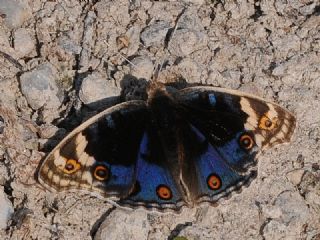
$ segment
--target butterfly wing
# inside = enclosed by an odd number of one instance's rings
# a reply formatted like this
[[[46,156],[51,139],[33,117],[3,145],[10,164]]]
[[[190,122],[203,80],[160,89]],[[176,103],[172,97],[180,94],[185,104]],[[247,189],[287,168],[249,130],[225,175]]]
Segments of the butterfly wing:
[[[226,196],[235,189],[239,189],[245,184],[250,182],[256,175],[256,154],[262,150],[277,144],[289,141],[293,133],[295,126],[295,118],[287,111],[275,104],[253,96],[247,95],[241,92],[211,87],[192,87],[180,91],[174,96],[181,107],[185,118],[189,122],[190,126],[186,130],[187,134],[183,135],[186,155],[185,162],[182,168],[182,178],[186,183],[191,195],[195,202],[200,202],[204,201],[215,202],[220,198]],[[193,139],[191,144],[189,139]],[[194,146],[202,146],[202,148]]]
[[[174,175],[169,166],[157,135],[154,128],[151,128],[146,131],[141,142],[136,168],[136,177],[135,188],[128,197],[119,201],[119,205],[135,207],[142,206],[148,209],[166,210],[170,209],[178,212],[182,207],[186,205],[179,183],[178,177]]]
[[[145,127],[147,116],[147,109],[144,101],[132,101],[117,105],[104,111],[88,120],[73,131],[49,154],[42,164],[39,170],[38,175],[39,182],[49,189],[59,191],[68,191],[74,189],[80,189],[99,193],[105,197],[114,197],[119,198],[127,196],[132,190],[134,186],[136,163],[140,144]]]

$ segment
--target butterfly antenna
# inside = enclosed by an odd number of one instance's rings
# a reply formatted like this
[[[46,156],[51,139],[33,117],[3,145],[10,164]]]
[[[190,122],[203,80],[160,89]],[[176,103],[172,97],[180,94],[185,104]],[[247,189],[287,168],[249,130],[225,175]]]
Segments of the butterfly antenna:
[[[131,61],[127,58],[121,53],[119,52],[117,52],[118,55],[131,65],[135,68],[137,68],[137,66]],[[102,41],[109,47],[111,47],[109,43],[105,40]]]

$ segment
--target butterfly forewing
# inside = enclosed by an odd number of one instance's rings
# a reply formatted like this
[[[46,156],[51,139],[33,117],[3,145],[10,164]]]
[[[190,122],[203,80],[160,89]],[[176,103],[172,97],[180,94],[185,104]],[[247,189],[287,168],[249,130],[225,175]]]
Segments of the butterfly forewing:
[[[120,104],[108,109],[85,122],[69,134],[48,156],[44,161],[39,171],[39,181],[49,189],[60,191],[75,189],[82,189],[90,191],[95,191],[106,197],[112,196],[121,197],[128,196],[134,186],[135,172],[135,164],[148,115],[145,102],[141,101],[132,101],[126,103]]]

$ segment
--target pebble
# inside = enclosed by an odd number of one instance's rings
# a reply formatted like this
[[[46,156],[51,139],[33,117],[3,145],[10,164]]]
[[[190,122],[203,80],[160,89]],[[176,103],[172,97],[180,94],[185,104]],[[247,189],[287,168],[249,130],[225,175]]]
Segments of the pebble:
[[[139,38],[140,40],[140,31],[141,31],[140,27],[136,26],[133,26],[127,31],[126,36],[127,36],[129,41],[126,55],[128,56],[132,56],[133,55],[138,51],[140,43]]]
[[[147,212],[143,210],[140,210],[132,212],[128,212],[121,210],[117,211],[113,211],[108,217],[101,225],[98,231],[95,236],[94,240],[104,240],[109,239],[107,240],[128,239],[135,240],[148,239],[149,232],[150,230],[150,226],[147,217]]]
[[[179,71],[182,77],[189,83],[197,83],[201,82],[201,69],[200,67],[196,62],[189,58],[184,58],[178,65]]]
[[[202,32],[195,30],[183,29],[179,29],[174,32],[172,37],[169,43],[168,48],[170,52],[171,53],[177,56],[183,57],[188,55],[206,46],[208,41],[208,39],[207,35]]]
[[[284,191],[275,199],[273,206],[267,209],[266,215],[270,220],[263,228],[262,232],[265,239],[297,239],[304,227],[308,223],[310,216],[310,212],[306,203],[304,199],[300,196],[298,192]],[[287,236],[291,236],[291,238],[287,238]]]
[[[58,38],[58,43],[61,48],[65,51],[70,54],[80,54],[81,50],[81,46],[68,36],[64,35],[63,35]]]
[[[80,99],[83,103],[87,105],[90,104],[95,103],[101,100],[105,100],[107,98],[118,96],[120,95],[121,89],[117,86],[115,85],[114,81],[106,79],[105,77],[98,73],[93,73],[85,78],[82,82],[82,83],[79,94]]]
[[[35,50],[35,43],[31,37],[28,31],[24,28],[18,28],[14,33],[14,47],[17,52],[18,56],[21,58],[27,56],[34,50]]]
[[[205,3],[205,1],[203,0],[184,0],[182,1],[188,4],[194,4],[201,5]]]
[[[20,1],[4,0],[0,0],[0,14],[4,15],[4,21],[7,27],[11,28],[11,29],[19,27],[30,17],[31,17],[32,13],[27,1],[26,0]]]
[[[195,29],[201,31],[205,30],[204,29],[200,19],[197,14],[197,10],[193,8],[190,8],[190,9],[184,12],[179,19],[177,23],[177,28],[180,29],[188,29],[192,30]]]
[[[40,126],[38,130],[40,131],[38,132],[40,137],[45,139],[49,139],[53,137],[58,137],[55,135],[65,135],[65,130],[63,128],[59,128],[51,124],[44,124]]]
[[[10,218],[14,211],[13,205],[12,204],[8,199],[5,193],[4,192],[4,187],[1,186],[0,189],[0,207],[1,205],[0,212],[0,229],[5,229]]]
[[[153,64],[150,58],[146,56],[138,56],[131,61],[133,65],[129,66],[131,67],[131,74],[138,79],[142,79],[149,80],[151,79],[153,74],[154,68]]]
[[[164,21],[157,21],[152,24],[146,27],[141,34],[141,39],[145,47],[154,46],[163,46],[165,39],[169,29],[170,29],[170,25],[168,22]]]
[[[0,29],[0,42],[2,47],[10,48],[9,38],[8,33],[7,33],[2,29]]]
[[[25,73],[21,75],[20,80],[21,90],[26,98],[28,103],[32,109],[37,110],[40,108],[49,109],[58,109],[61,104],[62,99],[58,97],[59,93],[59,89],[56,83],[56,80],[58,76],[58,73],[54,66],[48,63],[43,64],[38,66],[33,70]]]
[[[301,169],[297,169],[299,170],[294,170],[288,173],[287,174],[286,176],[293,185],[298,186],[300,183],[305,172],[305,170]]]
[[[298,222],[302,223],[307,221],[309,216],[309,210],[304,200],[299,194],[298,192],[294,192],[286,191],[282,193],[276,198],[276,199],[274,203],[274,207],[280,209],[282,213],[280,217],[282,222],[286,224],[293,224]]]

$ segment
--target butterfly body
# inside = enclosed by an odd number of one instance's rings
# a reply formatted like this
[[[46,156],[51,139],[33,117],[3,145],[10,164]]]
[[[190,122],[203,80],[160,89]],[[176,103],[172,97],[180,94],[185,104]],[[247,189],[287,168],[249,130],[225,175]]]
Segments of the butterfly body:
[[[169,210],[179,211],[184,205],[190,207],[203,202],[215,203],[251,182],[257,174],[256,163],[256,156],[261,150],[277,144],[289,141],[295,127],[295,119],[290,113],[277,105],[256,97],[235,91],[211,87],[193,87],[169,92],[163,84],[155,82],[149,86],[147,101],[131,101],[119,104],[102,112],[85,122],[69,134],[47,157],[42,164],[39,171],[39,182],[49,189],[56,191],[67,191],[73,189],[82,189],[92,192],[97,192],[104,197],[114,197],[121,206],[137,207],[142,206],[148,209]]]

